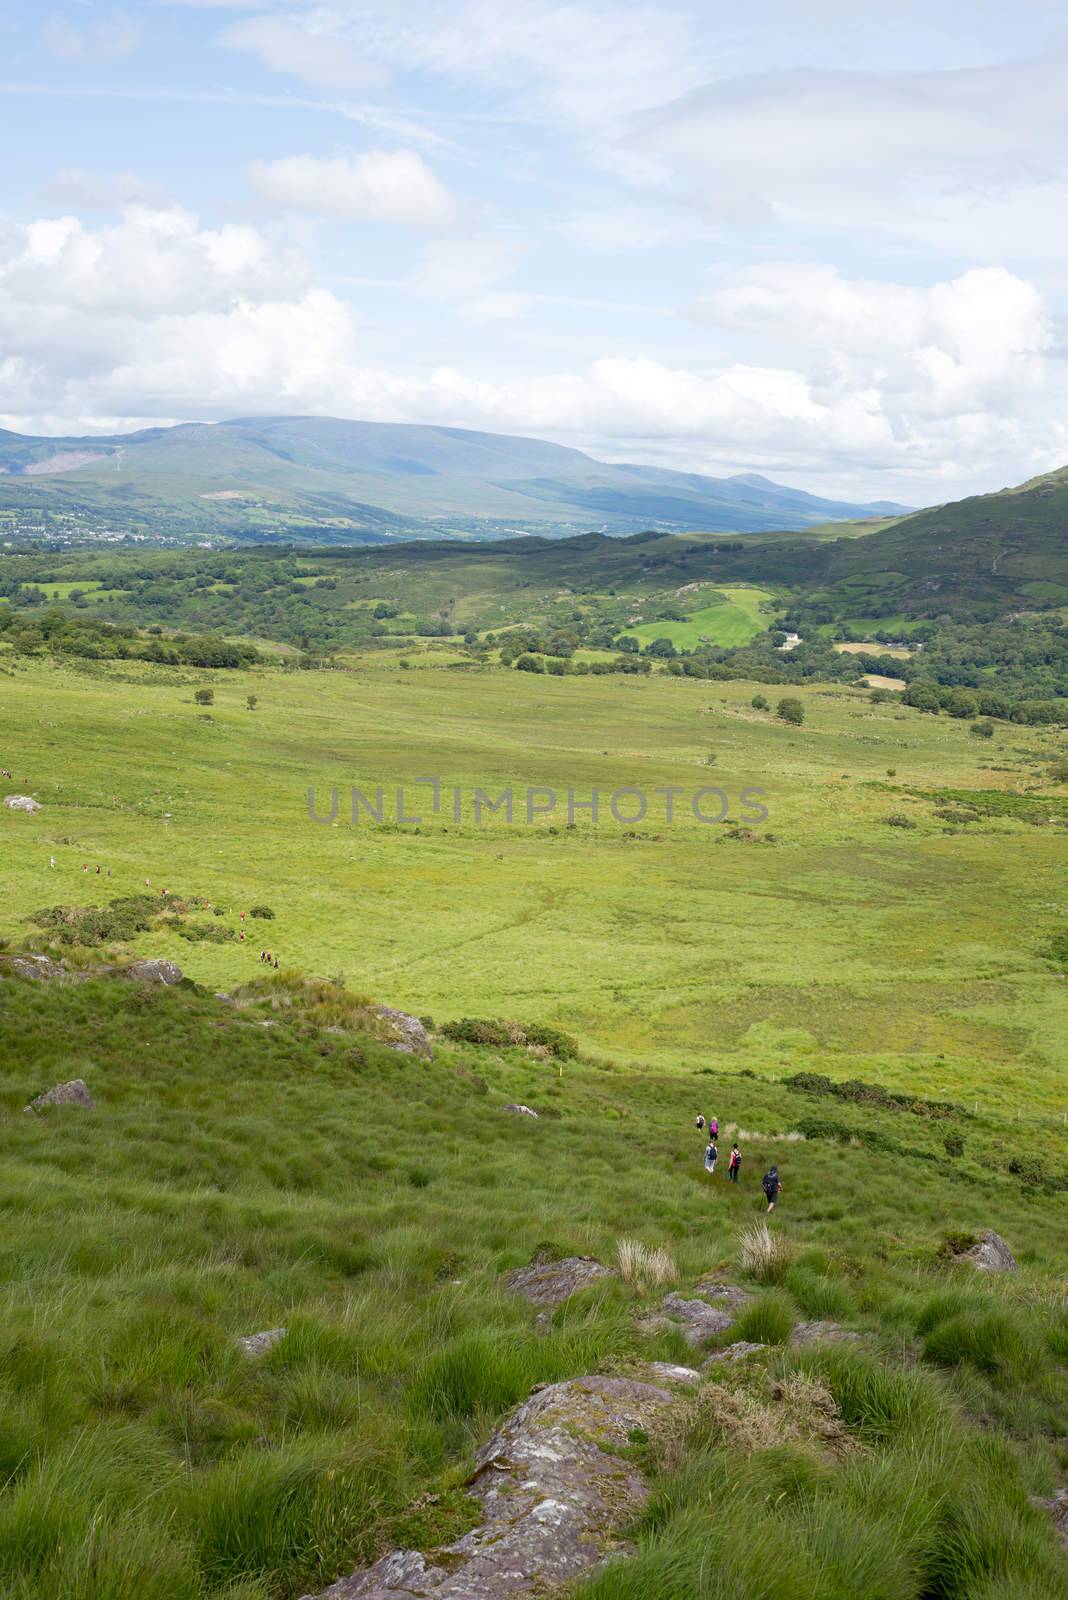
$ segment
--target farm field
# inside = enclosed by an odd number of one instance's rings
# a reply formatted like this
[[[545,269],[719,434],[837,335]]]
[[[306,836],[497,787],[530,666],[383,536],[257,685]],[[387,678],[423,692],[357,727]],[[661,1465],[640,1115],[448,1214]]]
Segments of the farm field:
[[[743,645],[768,627],[774,603],[771,593],[759,588],[744,586],[725,586],[714,591],[720,598],[717,603],[705,605],[682,621],[658,621],[643,623],[623,631],[645,644],[657,638],[669,638],[678,649],[693,649],[705,641],[728,648]]]

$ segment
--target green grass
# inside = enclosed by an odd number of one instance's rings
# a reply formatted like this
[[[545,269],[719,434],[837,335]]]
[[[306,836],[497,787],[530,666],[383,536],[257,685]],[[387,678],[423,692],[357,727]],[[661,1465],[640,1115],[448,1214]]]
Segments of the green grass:
[[[646,622],[622,631],[646,644],[657,638],[668,638],[679,650],[691,650],[706,642],[725,647],[741,646],[768,628],[773,616],[773,598],[769,592],[760,588],[741,586],[726,586],[716,589],[716,603],[705,604],[682,621]]]
[[[775,1414],[775,1391],[829,1394],[842,1436],[833,1447],[787,1431],[769,1448],[712,1446],[699,1427],[641,1449],[655,1491],[632,1563],[585,1586],[584,1597],[706,1597],[713,1580],[743,1598],[961,1600],[1064,1592],[1053,1535],[1027,1494],[1051,1494],[1068,1471],[1065,1282],[1064,985],[1042,951],[1063,918],[1049,889],[1063,858],[1062,830],[1025,822],[1015,789],[1040,780],[1060,735],[1006,726],[980,751],[965,725],[871,702],[851,689],[805,688],[802,729],[752,711],[754,685],[452,673],[430,652],[414,672],[368,655],[344,671],[212,673],[213,707],[192,702],[207,674],[137,665],[5,661],[2,763],[44,803],[35,817],[0,809],[0,935],[88,966],[132,953],[174,957],[192,981],[171,992],[99,977],[63,986],[0,978],[0,1592],[20,1600],[292,1600],[400,1542],[431,1549],[471,1523],[463,1486],[475,1447],[533,1385],[595,1370],[638,1373],[647,1358],[692,1359],[677,1333],[638,1330],[655,1294],[609,1277],[555,1311],[543,1332],[501,1276],[538,1255],[592,1254],[611,1264],[621,1238],[671,1252],[683,1294],[715,1268],[756,1295],[732,1334],[777,1346],[727,1379],[739,1401]],[[641,824],[546,815],[529,826],[423,809],[423,822],[322,826],[307,819],[306,787],[400,785],[433,773],[459,788],[664,786],[765,787],[769,819],[735,835],[654,806]],[[103,944],[62,945],[47,907],[100,905],[140,893],[161,909],[148,932],[91,919]],[[946,1260],[943,1240],[993,1226],[1011,1243],[1020,1274],[992,1283]],[[437,1030],[432,1064],[382,1048],[369,1000],[431,1016]],[[695,1113],[718,1116],[726,1149],[740,1128],[741,1184],[705,1180]],[[771,1262],[743,1257],[742,1236],[765,1220],[759,1177],[774,1160],[784,1178]],[[194,918],[235,934],[228,942],[189,943],[167,921],[162,888],[211,900]],[[780,1082],[801,1070],[906,1093],[905,1105],[853,1091],[830,1102]],[[33,1094],[72,1076],[89,1082],[97,1108],[22,1115]],[[861,1346],[785,1347],[794,1321],[838,1319],[865,1335]],[[508,1042],[515,1021],[575,1036],[579,1059]],[[980,821],[952,831],[936,813],[946,793],[984,797]],[[288,1333],[260,1362],[243,1358],[237,1337],[281,1325]],[[1008,1170],[1020,1150],[1039,1152],[1050,1183],[1035,1188]],[[467,1017],[495,1023],[479,1041],[443,1025]],[[259,947],[277,950],[286,970],[266,975]],[[538,1121],[503,1114],[516,1100],[540,1110]],[[887,829],[889,810],[909,812],[915,829]],[[964,1155],[946,1156],[946,1132],[964,1136]]]

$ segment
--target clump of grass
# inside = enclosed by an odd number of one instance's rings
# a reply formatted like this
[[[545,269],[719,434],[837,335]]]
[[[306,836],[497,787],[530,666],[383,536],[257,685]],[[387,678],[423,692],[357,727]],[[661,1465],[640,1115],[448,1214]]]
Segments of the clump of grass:
[[[783,1358],[789,1369],[825,1380],[847,1425],[870,1440],[898,1440],[907,1435],[921,1436],[946,1419],[949,1409],[943,1393],[932,1374],[889,1365],[867,1351],[852,1346],[831,1343],[794,1349]]]
[[[795,1263],[785,1275],[784,1284],[808,1318],[824,1320],[842,1320],[854,1313],[853,1298],[843,1283],[823,1274],[810,1270],[800,1263]]]
[[[767,1284],[779,1284],[783,1282],[794,1258],[793,1245],[782,1235],[774,1232],[763,1222],[745,1229],[741,1235],[738,1262],[741,1270],[758,1281]]]
[[[928,1360],[943,1366],[972,1365],[980,1371],[1008,1382],[1024,1383],[1036,1375],[1042,1364],[1042,1350],[1036,1338],[1008,1310],[990,1310],[985,1312],[965,1312],[938,1323],[927,1336],[924,1343],[924,1354]]]
[[[617,1257],[620,1276],[624,1282],[633,1285],[643,1292],[650,1288],[674,1282],[678,1280],[678,1270],[673,1257],[666,1247],[651,1248],[636,1240],[630,1239],[620,1239],[617,1245]]]
[[[744,1309],[732,1330],[732,1338],[771,1345],[786,1343],[796,1321],[794,1309],[787,1295],[774,1291],[761,1295]]]

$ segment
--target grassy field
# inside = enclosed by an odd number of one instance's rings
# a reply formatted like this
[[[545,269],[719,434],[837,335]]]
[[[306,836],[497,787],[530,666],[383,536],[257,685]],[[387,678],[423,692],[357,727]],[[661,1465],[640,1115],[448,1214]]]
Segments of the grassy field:
[[[137,665],[4,660],[1,765],[44,806],[34,817],[0,808],[0,936],[87,965],[132,951],[174,957],[197,986],[149,992],[113,976],[60,987],[0,976],[0,1207],[0,1592],[17,1600],[295,1600],[397,1544],[430,1549],[460,1534],[473,1516],[463,1487],[474,1448],[533,1384],[598,1370],[641,1373],[648,1358],[693,1359],[677,1332],[642,1333],[635,1318],[662,1294],[612,1277],[560,1309],[544,1333],[500,1276],[537,1255],[593,1254],[611,1264],[626,1237],[668,1250],[682,1291],[717,1268],[756,1296],[734,1334],[768,1343],[753,1369],[719,1369],[669,1436],[634,1443],[655,1492],[629,1567],[586,1585],[583,1600],[708,1600],[711,1571],[741,1600],[1053,1600],[1064,1593],[1064,1562],[1031,1495],[1051,1496],[1068,1474],[1065,995],[1045,946],[1067,920],[1056,890],[1068,803],[1045,771],[1061,736],[1002,724],[994,738],[844,689],[805,689],[802,728],[751,706],[755,686],[655,677],[557,679],[451,665],[451,652],[430,648],[412,665],[354,658],[346,671],[194,672]],[[64,946],[31,913],[151,892],[162,920],[122,948]],[[440,1025],[463,1015],[557,1025],[578,1036],[581,1059],[449,1041]],[[364,996],[429,1016],[438,1030],[432,1064],[397,1055],[369,1038]],[[1011,1241],[1021,1272],[996,1283],[947,1262],[943,1242],[991,1226]],[[775,1159],[784,1173],[774,1262],[746,1272],[740,1237],[763,1214],[758,1175]],[[703,1174],[695,1112],[715,1113],[745,1153],[738,1189]],[[527,821],[471,815],[474,789],[553,787],[559,807]],[[786,1348],[797,1320],[831,1317],[863,1334],[856,1348]],[[35,1092],[73,1076],[89,1083],[97,1108],[22,1115]],[[686,809],[693,790],[724,789],[739,825],[699,823]],[[186,918],[224,941],[188,942],[163,913],[180,893],[212,902]],[[834,1445],[790,1423],[784,1392],[833,1419]],[[384,790],[382,822],[346,821],[351,785]],[[617,821],[607,795],[624,787],[651,795],[645,819]],[[275,1326],[288,1332],[260,1362],[246,1360],[235,1339]],[[309,820],[307,788],[324,815],[336,783],[344,808],[334,825]],[[768,819],[743,821],[748,786],[763,789]],[[566,790],[603,804],[567,825]],[[799,1069],[857,1088],[784,1084]],[[538,1108],[539,1121],[502,1114],[512,1100]],[[397,786],[422,822],[396,821]],[[265,975],[260,946],[277,951],[284,970]]]
[[[685,1070],[719,1063],[771,1074],[802,1065],[980,1101],[1015,1116],[1018,1106],[1060,1116],[1068,1109],[1062,1072],[1067,997],[1044,947],[1067,919],[1052,887],[1064,856],[1063,830],[993,814],[962,823],[940,791],[1043,789],[1047,763],[1064,743],[1058,732],[1001,725],[992,741],[975,741],[964,723],[870,703],[863,692],[825,687],[802,691],[806,724],[796,729],[750,707],[753,686],[670,679],[552,679],[450,666],[448,653],[427,652],[414,671],[373,658],[336,672],[197,673],[120,664],[12,663],[4,683],[3,767],[44,805],[35,817],[2,810],[0,935],[31,937],[26,915],[49,904],[97,903],[144,888],[200,895],[223,909],[234,943],[192,943],[167,931],[141,935],[140,953],[172,956],[195,980],[223,989],[254,973],[261,941],[290,963],[435,1017],[536,1011],[608,1058]],[[701,787],[722,789],[738,828],[695,821],[688,798]],[[476,787],[496,795],[509,784],[517,794],[515,820],[472,812]],[[382,820],[350,821],[350,786],[383,791]],[[615,821],[608,797],[626,787],[649,797],[643,821]],[[554,789],[557,809],[524,821],[527,787]],[[257,935],[239,914],[261,901],[278,913]],[[338,786],[339,819],[327,827],[309,820],[307,790],[323,816]],[[600,790],[600,817],[566,812],[569,787],[580,804]],[[763,790],[766,823],[740,797],[747,787]],[[193,689],[211,681],[216,704],[196,707]],[[397,822],[396,788],[421,823]],[[441,779],[440,812],[433,813],[427,777]],[[682,790],[667,822],[663,785]],[[620,817],[637,817],[637,799],[619,800]],[[710,794],[702,809],[716,817],[724,804]]]
[[[706,642],[725,647],[741,646],[768,627],[774,601],[768,591],[753,587],[729,586],[716,591],[707,598],[715,603],[706,604],[682,621],[664,621],[643,623],[625,631],[645,644],[657,638],[669,638],[678,649],[691,650]]]

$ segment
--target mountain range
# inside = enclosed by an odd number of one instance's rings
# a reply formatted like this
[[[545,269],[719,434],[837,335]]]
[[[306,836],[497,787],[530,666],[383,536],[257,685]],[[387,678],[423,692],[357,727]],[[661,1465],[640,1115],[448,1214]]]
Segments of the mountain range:
[[[373,542],[394,537],[498,537],[530,532],[559,537],[592,530],[621,535],[647,529],[752,533],[803,529],[828,522],[888,517],[910,509],[890,502],[859,504],[821,498],[748,472],[723,478],[635,464],[601,462],[583,452],[540,440],[444,427],[307,417],[267,417],[153,428],[121,436],[35,437],[0,430],[0,512],[23,519],[79,520],[125,532],[314,538],[316,542]]]

